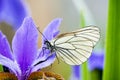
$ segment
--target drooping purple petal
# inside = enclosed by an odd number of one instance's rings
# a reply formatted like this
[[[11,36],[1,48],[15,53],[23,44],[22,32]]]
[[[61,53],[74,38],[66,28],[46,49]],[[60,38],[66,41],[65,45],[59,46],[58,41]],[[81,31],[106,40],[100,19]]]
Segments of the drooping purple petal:
[[[5,34],[4,36],[0,30],[0,54],[12,60],[14,60],[13,57],[12,53],[10,49],[10,46],[6,37],[5,38]]]
[[[59,32],[59,27],[61,23],[62,19],[58,18],[56,19],[55,19],[49,23],[47,27],[45,29],[43,33],[43,34],[47,39],[48,40],[52,40]],[[46,40],[44,38],[43,36],[43,40]]]
[[[72,74],[70,80],[81,80],[80,75],[80,66],[78,65],[74,65],[76,66],[72,66]]]
[[[0,64],[1,64],[7,67],[13,71],[11,72],[14,72],[16,76],[17,76],[21,75],[21,71],[18,64],[14,61],[10,60],[10,59],[5,57],[0,54]]]
[[[22,25],[17,31],[15,34],[14,38],[13,39],[12,46],[13,52],[15,55],[15,57],[18,63],[19,64],[22,71],[22,74],[26,74],[25,73],[30,66],[31,66],[32,62],[36,59],[37,53],[37,46],[38,36],[38,32],[36,27],[31,17],[27,17],[27,19],[26,17]]]
[[[0,23],[2,21],[6,22],[12,26],[16,29],[19,27],[21,26],[19,25],[21,25],[24,18],[28,15],[27,10],[27,9],[24,2],[26,1],[23,2],[22,0],[0,0]]]
[[[39,63],[37,62],[41,60],[42,62],[39,64],[35,66],[34,67],[31,72],[33,72],[39,70],[52,64],[55,60],[56,54],[54,53],[51,55],[44,61],[39,58],[33,63]]]
[[[104,51],[103,50],[101,51],[97,51],[93,52],[91,56],[88,61],[89,61],[88,64],[88,66],[91,71],[95,69],[99,69],[102,70],[104,65]]]

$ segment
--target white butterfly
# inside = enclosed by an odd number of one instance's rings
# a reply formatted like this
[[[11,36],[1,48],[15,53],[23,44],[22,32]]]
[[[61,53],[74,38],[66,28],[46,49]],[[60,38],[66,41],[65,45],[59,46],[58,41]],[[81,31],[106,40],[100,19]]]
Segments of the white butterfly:
[[[51,41],[46,40],[44,43],[46,45],[45,49],[48,49],[52,52],[50,53],[55,52],[56,52],[56,56],[62,60],[66,63],[70,65],[79,65],[86,61],[87,61],[87,60],[90,56],[95,45],[99,39],[100,37],[100,33],[99,28],[98,28],[94,26],[87,26],[89,27],[82,28],[78,30],[72,32],[66,33],[61,34],[56,37],[56,38]]]

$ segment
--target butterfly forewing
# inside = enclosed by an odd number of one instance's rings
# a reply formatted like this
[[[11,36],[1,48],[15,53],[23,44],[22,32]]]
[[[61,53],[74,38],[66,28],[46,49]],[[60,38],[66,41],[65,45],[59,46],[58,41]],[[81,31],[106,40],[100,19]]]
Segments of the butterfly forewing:
[[[80,29],[69,33],[65,33],[61,34],[53,40],[52,41],[54,44],[56,49],[56,53],[58,57],[68,64],[73,65],[79,65],[86,61],[87,59],[88,58],[89,58],[92,52],[93,48],[98,40],[99,40],[100,36],[99,28],[92,26],[91,27],[87,27],[83,28]]]

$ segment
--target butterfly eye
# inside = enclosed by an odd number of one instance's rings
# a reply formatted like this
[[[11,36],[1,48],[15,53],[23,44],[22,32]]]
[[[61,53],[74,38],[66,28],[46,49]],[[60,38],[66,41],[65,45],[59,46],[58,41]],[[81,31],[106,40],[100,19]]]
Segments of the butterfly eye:
[[[44,44],[47,44],[47,41],[44,41]]]

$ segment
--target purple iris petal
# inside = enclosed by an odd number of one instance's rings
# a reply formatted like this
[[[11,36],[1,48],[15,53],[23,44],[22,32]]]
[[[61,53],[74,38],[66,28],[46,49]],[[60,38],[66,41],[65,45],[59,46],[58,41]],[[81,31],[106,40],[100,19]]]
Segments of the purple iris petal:
[[[104,61],[104,51],[103,50],[101,51],[97,51],[93,52],[91,56],[88,61],[89,61],[88,66],[89,64],[89,68],[91,71],[95,69],[101,69],[102,70],[103,69]]]
[[[0,22],[3,21],[7,22],[9,24],[15,28],[16,30],[19,26],[20,28],[20,26],[22,22],[26,15],[27,16],[28,15],[26,6],[24,4],[22,0],[0,0]]]
[[[0,34],[0,54],[7,57],[8,58],[12,60],[13,60],[12,52],[11,52],[9,43],[8,43],[7,39],[2,33],[1,31]]]
[[[58,18],[56,19],[55,19],[49,23],[47,27],[45,29],[43,33],[44,35],[47,39],[48,40],[52,40],[59,32],[59,27],[62,19]],[[43,40],[46,40],[44,38],[43,36]]]
[[[55,60],[55,58],[56,54],[54,53],[47,58],[47,59],[36,66],[32,69],[32,72],[36,71],[48,66],[54,62]],[[42,61],[39,57],[37,61],[36,59],[36,62],[37,64],[39,59],[40,60]]]
[[[31,65],[34,60],[36,59],[37,53],[37,48],[38,34],[37,29],[31,18],[26,18],[23,23],[22,25],[17,31],[13,39],[12,46],[13,52],[15,55],[17,61],[20,66],[21,70],[22,70],[22,74],[25,74],[28,69]]]
[[[50,50],[46,49],[42,49],[42,47],[38,52],[39,57],[38,55],[38,57],[40,60],[41,61],[46,59],[50,54]]]
[[[44,49],[40,49],[39,52],[38,56],[39,54],[39,56],[37,60],[36,59],[35,63],[39,63],[38,62],[46,60],[46,61],[36,66],[33,70],[33,71],[38,70],[44,67],[48,66],[54,62],[56,55],[55,57],[55,53],[51,53],[50,50],[46,49],[42,50]],[[42,47],[44,47],[44,42],[46,39],[44,39],[47,38],[48,41],[49,40],[51,40],[58,35],[59,31],[58,29],[60,25],[62,19],[58,18],[56,19],[55,19],[49,23],[49,24],[45,29],[43,33],[43,35],[45,35],[43,36],[42,40],[43,38],[42,45],[43,43]],[[49,57],[49,58],[47,61],[46,59]],[[44,38],[44,36],[45,36],[45,38]]]
[[[0,0],[0,12],[2,11],[3,1],[4,0]],[[0,13],[0,14],[1,14],[2,13]]]
[[[74,65],[76,66],[72,66],[72,72],[71,79],[69,80],[80,80],[80,66],[78,65]]]

